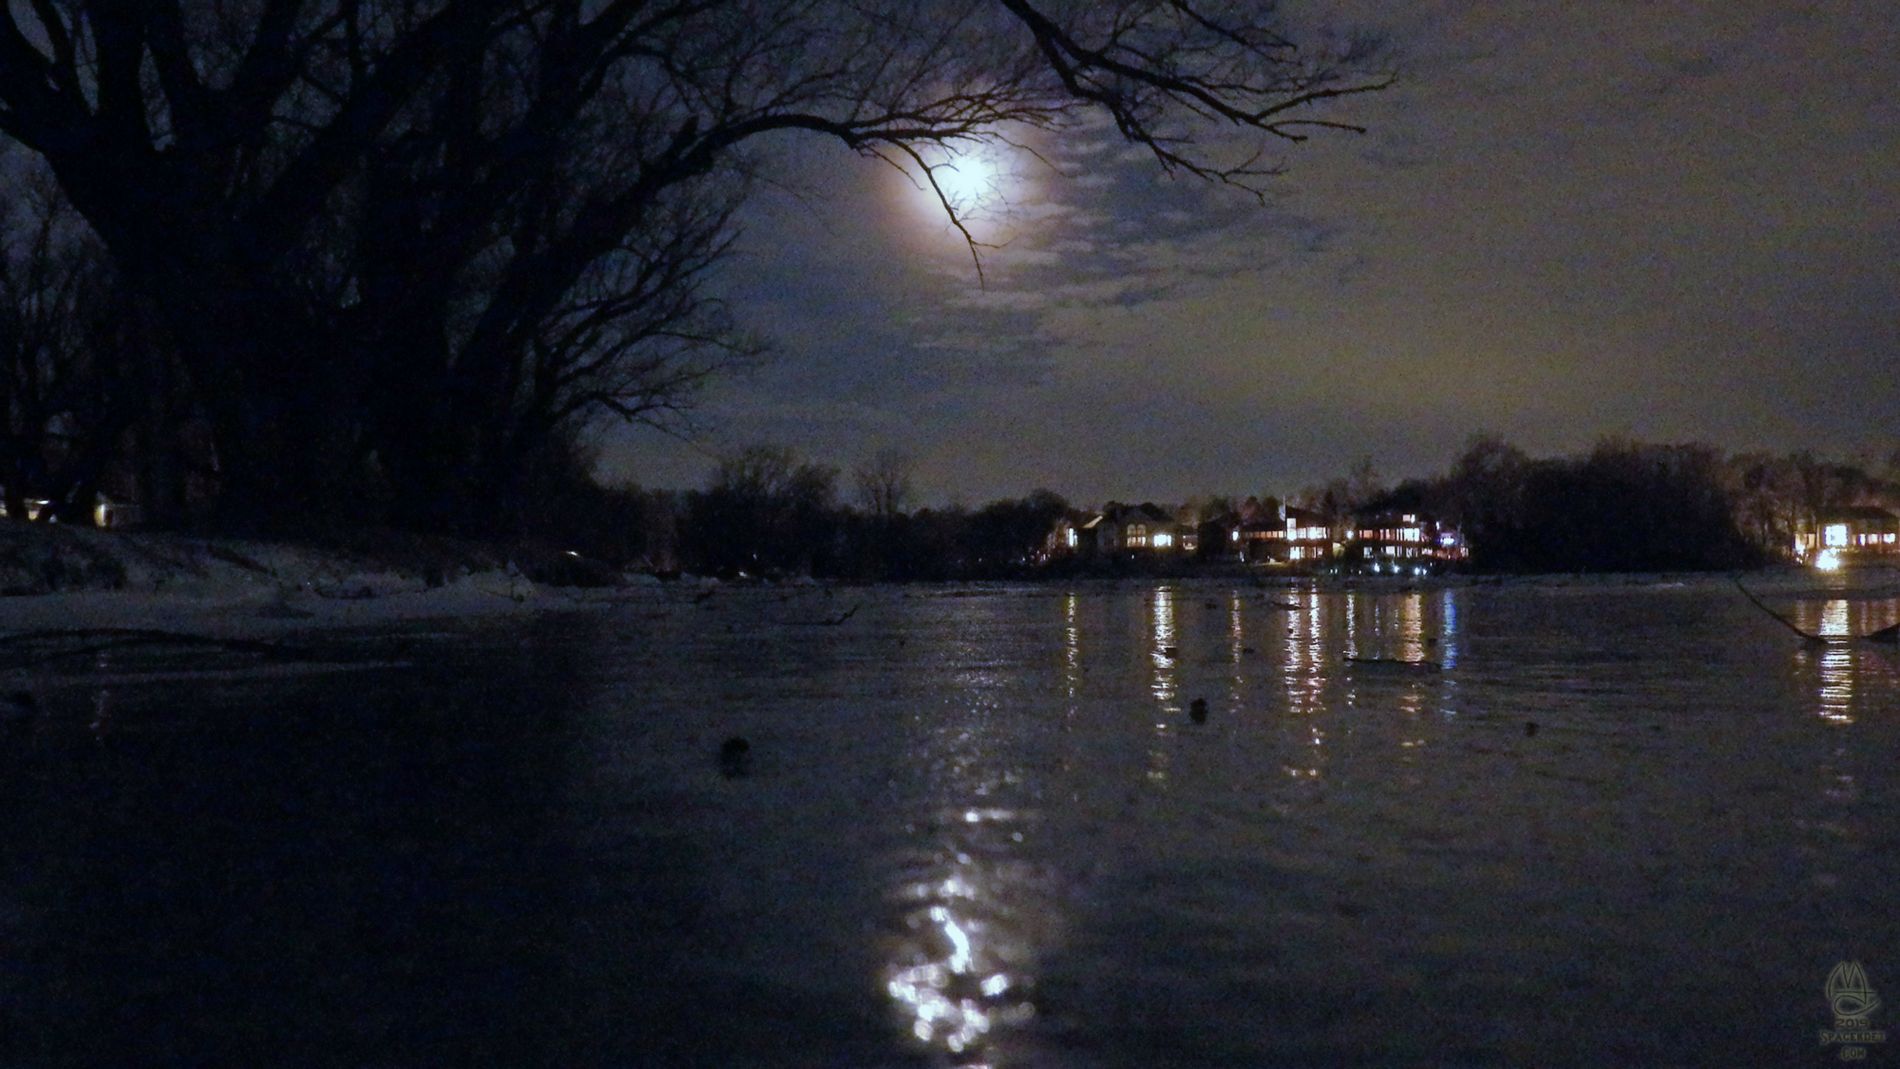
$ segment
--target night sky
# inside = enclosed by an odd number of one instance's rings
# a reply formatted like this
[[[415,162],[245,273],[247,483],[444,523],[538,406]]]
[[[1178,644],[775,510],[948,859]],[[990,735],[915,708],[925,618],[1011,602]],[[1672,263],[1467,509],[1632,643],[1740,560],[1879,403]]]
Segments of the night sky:
[[[1327,113],[1371,127],[1275,151],[1288,169],[1265,206],[1235,190],[1163,176],[1154,161],[1101,128],[1030,140],[1060,173],[1025,153],[994,159],[1000,173],[976,192],[986,283],[960,239],[900,173],[840,150],[786,143],[782,188],[756,199],[725,287],[743,323],[777,343],[771,365],[713,391],[692,447],[651,432],[616,433],[605,453],[608,473],[662,488],[700,485],[716,455],[756,441],[783,444],[842,469],[893,445],[915,456],[919,502],[980,502],[1046,485],[1079,503],[1291,492],[1341,473],[1364,455],[1389,479],[1442,470],[1474,431],[1498,432],[1535,455],[1583,450],[1603,435],[1709,442],[1728,449],[1890,452],[1900,430],[1900,14],[1884,0],[1659,4],[1609,1],[1582,5],[1424,2],[1395,22],[1383,4],[1364,6],[1402,52],[1403,82]]]

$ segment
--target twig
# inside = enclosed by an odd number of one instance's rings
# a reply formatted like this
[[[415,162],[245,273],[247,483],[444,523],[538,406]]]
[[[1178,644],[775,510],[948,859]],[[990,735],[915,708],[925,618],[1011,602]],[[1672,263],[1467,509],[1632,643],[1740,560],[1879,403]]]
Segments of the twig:
[[[1786,617],[1770,608],[1742,583],[1740,574],[1731,577],[1734,584],[1753,605],[1799,636],[1810,645],[1824,645],[1829,643],[1829,638],[1805,631]]]
[[[1395,667],[1428,672],[1442,672],[1442,666],[1439,662],[1426,660],[1409,660],[1394,658],[1376,658],[1348,657],[1344,659],[1349,663],[1368,666]]]
[[[183,633],[151,629],[115,628],[89,628],[85,629],[52,629],[23,632],[0,637],[0,650],[47,642],[100,640],[84,646],[60,650],[37,657],[31,657],[12,667],[22,668],[129,647],[162,645],[207,646],[233,652],[252,653],[276,661],[320,661],[324,659],[312,651],[278,643]]]
[[[839,626],[849,620],[859,609],[860,605],[853,605],[850,609],[836,617],[816,620],[798,622],[807,626]]]

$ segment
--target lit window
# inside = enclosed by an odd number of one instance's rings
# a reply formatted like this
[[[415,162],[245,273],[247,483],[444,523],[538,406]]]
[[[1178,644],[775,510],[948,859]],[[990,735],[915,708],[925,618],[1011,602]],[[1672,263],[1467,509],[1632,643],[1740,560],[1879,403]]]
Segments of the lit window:
[[[1153,545],[1157,548],[1169,548],[1173,543],[1173,538],[1172,534],[1163,532],[1153,535]]]
[[[1066,544],[1071,548],[1077,547],[1078,541],[1078,535],[1074,528],[1066,529],[1065,536]]]
[[[1844,524],[1831,524],[1824,527],[1824,544],[1829,547],[1838,548],[1848,546],[1848,526]]]

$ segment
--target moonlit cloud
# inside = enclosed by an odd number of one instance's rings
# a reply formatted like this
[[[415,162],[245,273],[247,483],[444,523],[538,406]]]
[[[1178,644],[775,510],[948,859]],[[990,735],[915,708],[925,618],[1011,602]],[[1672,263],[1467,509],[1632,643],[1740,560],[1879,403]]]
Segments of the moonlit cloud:
[[[1372,134],[1320,138],[1284,153],[1290,170],[1265,206],[1227,189],[1158,176],[1152,158],[1095,127],[1049,143],[996,218],[982,283],[954,232],[892,208],[898,175],[839,153],[803,160],[808,185],[827,191],[804,206],[770,194],[753,209],[731,293],[746,322],[780,341],[778,364],[717,393],[706,449],[774,439],[838,464],[894,442],[920,457],[922,492],[978,501],[1044,484],[1080,500],[1285,491],[1338,473],[1361,454],[1394,476],[1440,469],[1470,432],[1496,429],[1536,452],[1579,449],[1603,434],[1706,440],[1731,448],[1846,450],[1890,441],[1900,415],[1900,107],[1900,24],[1882,4],[1476,5],[1365,5],[1406,51],[1408,76],[1401,88],[1353,106]],[[704,456],[636,433],[613,446],[617,468],[651,485],[696,485]]]

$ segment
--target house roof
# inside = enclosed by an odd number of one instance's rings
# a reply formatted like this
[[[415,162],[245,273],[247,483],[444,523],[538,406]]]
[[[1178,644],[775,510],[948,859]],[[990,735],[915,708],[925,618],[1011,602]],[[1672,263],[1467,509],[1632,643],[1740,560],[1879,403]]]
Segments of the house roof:
[[[1155,523],[1173,523],[1173,516],[1152,503],[1143,503],[1138,505],[1124,505],[1112,504],[1104,510],[1103,518],[1118,523],[1126,523],[1131,521]]]

